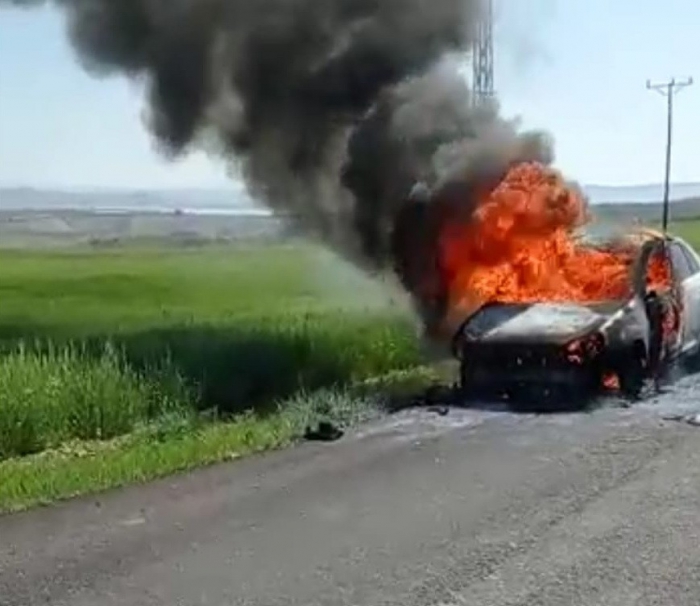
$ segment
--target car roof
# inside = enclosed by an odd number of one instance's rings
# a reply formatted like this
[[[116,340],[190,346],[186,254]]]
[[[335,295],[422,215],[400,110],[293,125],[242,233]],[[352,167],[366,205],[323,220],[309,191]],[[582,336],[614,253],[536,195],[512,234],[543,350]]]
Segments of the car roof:
[[[641,235],[649,239],[668,239],[669,235],[659,230],[647,227],[641,227],[634,230]]]

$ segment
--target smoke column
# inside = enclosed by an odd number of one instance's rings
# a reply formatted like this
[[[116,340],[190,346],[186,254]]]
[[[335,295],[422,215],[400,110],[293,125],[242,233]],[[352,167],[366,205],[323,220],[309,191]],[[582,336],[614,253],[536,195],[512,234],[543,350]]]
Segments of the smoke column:
[[[476,111],[470,108],[470,93],[457,63],[466,61],[482,6],[480,0],[53,0],[66,11],[69,35],[84,68],[99,75],[121,73],[147,83],[149,126],[164,153],[173,157],[199,145],[217,151],[240,171],[252,196],[276,211],[295,216],[305,230],[367,270],[383,271],[397,266],[391,242],[395,220],[414,184],[422,180],[431,191],[456,181],[467,185],[520,160],[552,161],[548,138],[538,133],[520,133],[517,124],[500,119],[496,104]],[[409,229],[411,255],[421,250],[421,220]],[[41,0],[0,0],[15,6],[42,6]]]

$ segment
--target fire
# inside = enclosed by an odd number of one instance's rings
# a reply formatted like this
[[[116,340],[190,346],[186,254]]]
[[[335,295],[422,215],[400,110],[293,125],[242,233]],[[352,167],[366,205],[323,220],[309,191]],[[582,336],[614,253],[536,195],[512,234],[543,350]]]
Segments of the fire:
[[[449,222],[441,231],[439,242],[439,261],[448,293],[448,309],[468,312],[485,303],[495,301],[510,303],[544,301],[586,303],[624,298],[631,293],[630,269],[633,258],[631,247],[609,250],[601,250],[581,245],[574,236],[574,230],[588,222],[585,200],[575,189],[566,185],[559,173],[538,163],[523,163],[513,167],[496,187],[480,196],[473,214],[467,220]],[[661,259],[652,263],[649,285],[669,283],[668,264]]]
[[[620,389],[620,383],[619,376],[612,372],[607,372],[603,377],[603,387],[607,390],[612,391],[616,391]]]
[[[649,261],[648,272],[646,278],[646,287],[648,291],[653,290],[660,292],[668,289],[672,281],[672,270],[667,256],[660,254],[653,255]]]

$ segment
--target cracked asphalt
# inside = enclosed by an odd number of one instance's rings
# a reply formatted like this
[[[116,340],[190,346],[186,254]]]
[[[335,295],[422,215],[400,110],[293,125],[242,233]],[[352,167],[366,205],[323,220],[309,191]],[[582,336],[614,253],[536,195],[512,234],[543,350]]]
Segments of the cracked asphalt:
[[[496,410],[451,410],[445,417],[425,411],[409,411],[367,426],[332,444],[308,444],[286,451],[214,467],[175,478],[0,519],[0,602],[1,606],[174,605],[424,606],[697,605],[700,598],[700,428],[684,421],[700,411],[700,379],[688,376],[668,392],[633,408],[604,407],[594,412],[549,416],[518,415]]]

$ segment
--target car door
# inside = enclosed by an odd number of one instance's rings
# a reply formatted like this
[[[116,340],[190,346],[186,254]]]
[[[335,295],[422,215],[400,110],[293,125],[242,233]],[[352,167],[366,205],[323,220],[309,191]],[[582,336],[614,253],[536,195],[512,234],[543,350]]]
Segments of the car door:
[[[675,276],[679,286],[683,304],[682,323],[682,338],[681,351],[685,353],[698,347],[698,340],[700,336],[700,259],[693,249],[684,241],[677,239],[670,243],[671,259]]]

